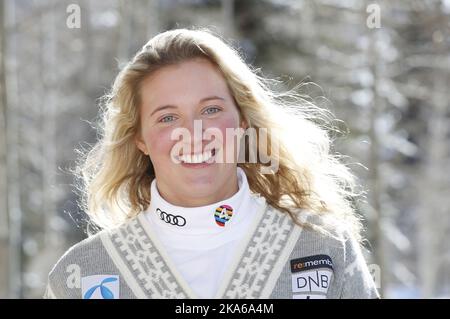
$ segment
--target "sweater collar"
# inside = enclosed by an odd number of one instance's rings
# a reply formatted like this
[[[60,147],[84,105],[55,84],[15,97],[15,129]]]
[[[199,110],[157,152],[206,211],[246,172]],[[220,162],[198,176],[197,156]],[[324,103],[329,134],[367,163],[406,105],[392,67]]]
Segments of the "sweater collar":
[[[147,212],[148,216],[155,224],[160,229],[193,235],[222,233],[225,229],[229,229],[244,217],[242,213],[249,201],[251,195],[246,175],[240,167],[237,167],[237,173],[239,189],[235,194],[228,198],[209,205],[197,207],[184,207],[172,205],[161,196],[158,190],[156,178],[151,184],[151,202]]]

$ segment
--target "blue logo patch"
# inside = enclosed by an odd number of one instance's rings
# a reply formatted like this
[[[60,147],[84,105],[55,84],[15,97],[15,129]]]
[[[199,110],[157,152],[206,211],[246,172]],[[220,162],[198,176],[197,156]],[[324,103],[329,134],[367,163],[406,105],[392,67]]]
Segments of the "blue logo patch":
[[[109,275],[95,275],[93,276],[82,277],[82,299],[119,299],[119,276]]]

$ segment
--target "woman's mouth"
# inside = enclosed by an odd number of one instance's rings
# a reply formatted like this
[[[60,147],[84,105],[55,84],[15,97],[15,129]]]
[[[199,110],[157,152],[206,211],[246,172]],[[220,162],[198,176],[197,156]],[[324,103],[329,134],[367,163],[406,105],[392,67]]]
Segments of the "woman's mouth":
[[[212,149],[202,153],[192,154],[185,154],[178,156],[178,160],[180,161],[183,166],[191,167],[195,166],[196,167],[202,166],[203,167],[205,166],[213,163],[215,158],[216,153],[216,149]]]

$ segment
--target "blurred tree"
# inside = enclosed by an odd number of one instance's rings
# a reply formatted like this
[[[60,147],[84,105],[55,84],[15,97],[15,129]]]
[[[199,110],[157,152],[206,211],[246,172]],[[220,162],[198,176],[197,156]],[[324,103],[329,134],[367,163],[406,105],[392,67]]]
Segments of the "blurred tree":
[[[206,26],[223,35],[240,48],[247,62],[263,70],[264,75],[284,80],[281,90],[303,81],[302,91],[319,105],[330,109],[347,124],[350,133],[343,139],[333,136],[336,151],[350,156],[342,159],[356,172],[367,192],[367,203],[355,201],[358,212],[365,216],[370,255],[369,262],[381,265],[383,287],[386,297],[435,296],[450,295],[450,248],[445,236],[450,230],[449,137],[449,62],[450,42],[449,29],[450,5],[444,0],[415,1],[401,0],[397,1],[281,0],[188,0],[78,1],[81,11],[81,29],[71,29],[66,26],[66,8],[72,1],[43,0],[39,1],[1,1],[0,52],[0,296],[5,293],[5,279],[11,282],[9,296],[40,297],[50,267],[67,248],[85,236],[86,215],[77,206],[78,194],[74,193],[73,178],[67,169],[75,165],[76,149],[96,141],[96,133],[88,122],[95,120],[98,112],[97,99],[107,91],[119,69],[150,37],[161,31],[177,27]],[[381,29],[370,29],[366,22],[369,4],[378,4],[381,10]],[[333,123],[344,129],[343,123]],[[319,85],[308,84],[311,80]]]
[[[424,155],[423,168],[421,172],[423,185],[418,188],[423,197],[419,207],[418,230],[418,266],[422,292],[422,297],[429,298],[445,293],[442,288],[442,278],[446,276],[444,272],[448,267],[448,263],[445,259],[450,247],[449,243],[439,239],[448,234],[450,208],[450,203],[448,199],[449,181],[449,163],[450,111],[450,96],[448,92],[450,63],[442,64],[428,65],[430,93],[424,103],[429,108],[426,112],[427,131],[424,137]],[[435,59],[444,61],[450,59],[449,51],[450,47],[444,40],[450,38],[448,19],[444,19],[441,13],[440,6],[436,5],[428,9],[427,16],[418,18],[426,23],[425,27],[429,30],[428,37],[429,47],[422,55],[432,55]]]
[[[6,149],[7,187],[6,195],[7,199],[8,226],[8,281],[8,296],[15,298],[22,297],[22,271],[23,267],[22,258],[22,213],[20,199],[21,184],[19,163],[19,152],[20,144],[18,138],[20,129],[18,119],[18,106],[17,102],[18,92],[17,62],[14,57],[17,52],[16,37],[13,35],[5,39],[3,43],[9,45],[4,49],[5,55],[4,57],[5,87],[7,91],[6,110]],[[6,1],[2,3],[5,16],[5,24],[8,31],[13,33],[17,33],[16,15],[16,6],[14,1]]]
[[[323,86],[325,90],[316,90],[314,86],[304,86],[304,93],[311,95],[319,105],[329,108],[348,125],[350,133],[345,140],[336,139],[336,150],[350,156],[346,161],[357,174],[368,193],[366,203],[359,201],[355,203],[361,214],[366,216],[367,235],[373,253],[369,261],[378,264],[381,269],[382,289],[386,292],[385,296],[408,297],[420,295],[420,287],[424,288],[422,296],[434,296],[445,293],[432,278],[448,278],[440,286],[449,287],[448,270],[449,248],[445,237],[450,227],[448,198],[442,190],[449,190],[450,180],[444,172],[448,171],[448,131],[442,130],[436,134],[437,127],[448,127],[449,99],[438,86],[449,84],[449,6],[444,1],[434,0],[425,2],[409,1],[368,1],[355,3],[346,1],[268,1],[246,1],[236,3],[238,29],[241,35],[251,40],[256,50],[255,64],[264,68],[268,74],[287,75],[293,76],[287,84],[311,80]],[[371,29],[366,23],[368,5],[380,6],[380,28]],[[423,161],[433,149],[439,149],[439,160]],[[442,48],[440,53],[433,51],[433,38],[439,40]],[[439,112],[431,113],[437,108],[429,107],[431,101],[442,104]],[[439,182],[427,178],[432,173],[440,176]],[[354,159],[365,166],[354,165],[349,159]],[[415,231],[426,234],[416,240]],[[438,117],[440,125],[430,124]],[[430,127],[428,139],[426,126]],[[436,251],[447,252],[441,255]]]
[[[7,198],[7,165],[6,132],[7,134],[6,126],[7,108],[5,72],[5,38],[6,36],[4,24],[4,2],[0,2],[0,7],[0,298],[6,298],[8,294],[8,239],[9,235],[8,231]]]

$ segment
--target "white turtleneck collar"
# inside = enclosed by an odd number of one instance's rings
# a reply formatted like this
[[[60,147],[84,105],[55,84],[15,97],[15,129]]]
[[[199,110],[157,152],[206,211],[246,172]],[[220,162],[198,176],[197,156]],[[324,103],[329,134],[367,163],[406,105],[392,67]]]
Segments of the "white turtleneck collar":
[[[240,210],[247,206],[251,195],[246,175],[240,167],[237,167],[237,173],[239,189],[233,196],[215,203],[209,205],[198,207],[183,207],[173,205],[165,200],[160,194],[157,188],[157,182],[155,178],[151,185],[151,202],[147,212],[148,217],[160,230],[164,231],[177,232],[181,234],[192,235],[215,235],[230,229],[234,227],[245,217],[246,213]]]
[[[210,205],[189,208],[172,205],[161,197],[157,189],[157,183],[155,179],[151,185],[151,203],[145,214],[146,218],[152,231],[187,282],[199,298],[212,298],[216,293],[222,278],[243,239],[258,213],[264,205],[264,198],[250,192],[246,175],[242,169],[238,167],[237,173],[239,189],[233,196]]]

